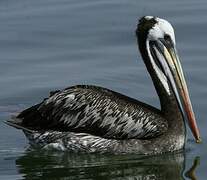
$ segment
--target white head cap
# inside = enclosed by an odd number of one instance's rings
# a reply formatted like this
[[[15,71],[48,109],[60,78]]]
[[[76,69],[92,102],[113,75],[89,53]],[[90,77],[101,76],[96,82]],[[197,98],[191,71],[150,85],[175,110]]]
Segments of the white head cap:
[[[170,37],[174,44],[175,44],[175,37],[174,30],[171,24],[167,21],[163,19],[156,17],[157,18],[150,16],[145,16],[146,19],[149,20],[153,18],[154,18],[157,23],[155,23],[153,27],[149,30],[148,36],[148,40],[156,40],[160,38],[164,38],[164,36],[169,35],[167,36],[171,36]]]

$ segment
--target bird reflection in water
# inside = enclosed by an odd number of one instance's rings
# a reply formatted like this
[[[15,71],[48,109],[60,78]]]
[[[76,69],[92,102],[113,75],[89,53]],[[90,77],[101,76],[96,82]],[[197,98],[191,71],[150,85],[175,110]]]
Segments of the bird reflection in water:
[[[167,154],[160,156],[149,156],[127,155],[119,155],[84,154],[80,154],[57,152],[48,152],[30,151],[16,160],[16,165],[20,174],[22,174],[24,179],[51,179],[59,180],[72,179],[100,179],[129,180],[171,180],[186,179],[185,176],[193,180],[197,180],[195,173],[196,168],[199,164],[199,158],[195,158],[194,162],[191,168],[188,170],[185,169],[185,156],[182,152],[175,154]]]
[[[194,160],[192,167],[187,171],[186,170],[185,176],[192,180],[197,180],[195,173],[196,168],[199,166],[200,162],[200,157],[196,157]]]

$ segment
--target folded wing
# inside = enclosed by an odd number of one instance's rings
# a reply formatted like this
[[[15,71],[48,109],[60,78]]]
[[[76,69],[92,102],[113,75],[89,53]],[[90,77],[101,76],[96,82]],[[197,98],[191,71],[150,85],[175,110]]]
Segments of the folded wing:
[[[149,139],[160,135],[166,132],[168,125],[165,119],[161,115],[160,111],[150,106],[128,97],[107,89],[95,86],[88,86],[80,85],[76,86],[70,87],[62,91],[56,91],[52,93],[50,97],[44,100],[43,102],[21,112],[16,118],[16,124],[21,127],[21,126],[28,129],[38,131],[54,130],[63,132],[70,131],[70,132],[87,133],[105,138],[116,139],[130,139],[134,138],[139,139]]]

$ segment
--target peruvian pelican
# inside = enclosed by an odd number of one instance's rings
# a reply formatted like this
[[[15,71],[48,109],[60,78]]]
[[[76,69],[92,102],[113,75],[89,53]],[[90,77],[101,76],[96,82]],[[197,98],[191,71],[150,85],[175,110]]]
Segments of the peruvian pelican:
[[[8,124],[12,126],[23,130],[32,147],[49,148],[54,148],[62,150],[92,152],[99,152],[151,154],[156,154],[175,151],[184,149],[186,134],[185,120],[187,120],[193,134],[197,142],[201,141],[199,131],[196,122],[181,64],[177,54],[176,47],[175,37],[173,28],[169,22],[161,18],[149,16],[145,16],[140,19],[136,30],[139,48],[143,59],[154,85],[160,101],[161,108],[160,110],[137,100],[105,88],[88,85],[77,85],[53,92],[49,96],[40,103],[25,110],[6,122]]]

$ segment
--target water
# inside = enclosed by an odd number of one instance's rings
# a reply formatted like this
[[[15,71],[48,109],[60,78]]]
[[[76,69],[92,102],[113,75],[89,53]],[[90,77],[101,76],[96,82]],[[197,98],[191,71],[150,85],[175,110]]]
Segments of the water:
[[[186,172],[195,164],[195,177],[200,180],[206,178],[207,157],[206,150],[207,135],[206,130],[207,82],[207,64],[206,57],[207,48],[206,44],[207,38],[206,34],[207,4],[205,0],[144,1],[104,0],[106,1],[88,0],[83,1],[79,0],[38,0],[34,1],[22,0],[16,1],[9,0],[0,2],[0,97],[0,179],[111,179],[178,179],[187,178]],[[194,108],[204,143],[198,145],[194,143],[192,136],[189,131],[186,151],[182,153],[151,157],[145,157],[134,155],[121,155],[77,154],[54,152],[30,152],[26,150],[28,145],[23,133],[2,123],[12,115],[40,101],[47,96],[49,91],[62,88],[76,84],[93,84],[106,87],[128,95],[155,106],[159,108],[159,102],[146,69],[137,50],[135,31],[137,19],[144,15],[155,15],[168,19],[174,26],[176,30],[177,45],[188,83]]]

